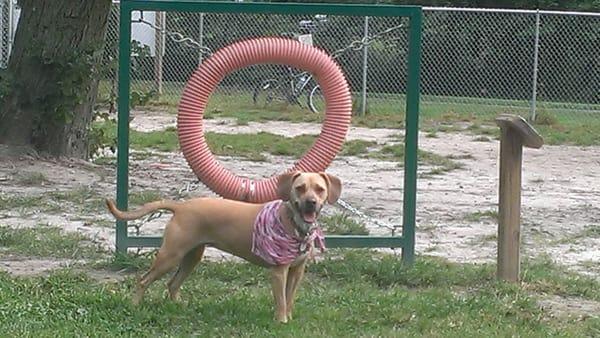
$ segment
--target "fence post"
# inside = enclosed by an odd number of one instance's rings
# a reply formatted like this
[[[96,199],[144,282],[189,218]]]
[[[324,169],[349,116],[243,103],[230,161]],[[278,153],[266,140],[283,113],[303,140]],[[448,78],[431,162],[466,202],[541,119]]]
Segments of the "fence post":
[[[532,87],[531,109],[530,114],[530,121],[534,122],[536,118],[537,93],[538,72],[539,52],[539,47],[540,25],[540,13],[539,8],[536,12],[535,34],[534,43],[534,57]]]
[[[367,84],[368,50],[368,45],[363,45],[363,55],[362,80],[361,115],[365,115],[367,107]],[[364,24],[364,35],[363,39],[365,42],[368,40],[369,30],[369,17],[365,15]]]
[[[156,88],[158,95],[163,95],[163,67],[164,59],[165,41],[166,19],[166,12],[155,12],[155,21],[157,29],[155,29],[155,82]]]
[[[9,8],[8,9],[9,18],[8,19],[8,35],[7,33],[8,41],[8,51],[7,64],[8,66],[8,61],[11,53],[14,40],[15,29],[14,24],[14,17],[15,3],[11,0],[8,4]]]

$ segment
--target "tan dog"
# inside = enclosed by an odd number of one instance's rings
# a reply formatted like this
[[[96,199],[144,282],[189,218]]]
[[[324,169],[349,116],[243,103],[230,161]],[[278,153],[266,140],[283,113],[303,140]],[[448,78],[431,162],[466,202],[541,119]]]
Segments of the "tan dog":
[[[312,245],[307,252],[299,252],[291,262],[284,264],[271,263],[253,252],[253,233],[257,217],[266,204],[254,204],[225,199],[207,198],[197,198],[183,202],[178,202],[165,200],[148,203],[137,210],[125,212],[118,210],[112,200],[107,200],[107,205],[111,213],[117,218],[123,220],[133,220],[159,209],[171,210],[173,214],[164,231],[163,242],[150,269],[139,280],[133,300],[134,304],[138,304],[149,285],[177,266],[178,270],[167,284],[170,298],[178,301],[180,288],[184,280],[193,270],[202,257],[206,245],[212,246],[242,258],[252,263],[271,268],[271,282],[275,305],[275,319],[283,323],[292,318],[292,310],[298,285],[302,278]],[[301,173],[297,172],[280,175],[278,183],[279,197],[285,202],[276,210],[278,219],[288,235],[304,238],[312,231],[321,209],[326,202],[332,204],[337,201],[341,193],[341,182],[337,177],[323,173]]]

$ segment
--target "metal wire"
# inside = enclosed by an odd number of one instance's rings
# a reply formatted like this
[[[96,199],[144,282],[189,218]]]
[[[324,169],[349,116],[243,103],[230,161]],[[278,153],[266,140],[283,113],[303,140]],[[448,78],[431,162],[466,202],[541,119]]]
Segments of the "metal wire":
[[[358,209],[354,207],[349,203],[342,199],[338,199],[337,204],[344,209],[350,212],[361,219],[366,222],[374,225],[380,228],[385,228],[390,230],[392,236],[394,236],[396,232],[402,226],[388,224],[366,214]]]
[[[346,53],[352,51],[359,51],[366,47],[370,46],[372,44],[377,40],[381,39],[393,31],[398,30],[405,27],[404,23],[396,26],[388,28],[376,34],[369,36],[364,36],[362,39],[353,41],[347,46],[343,48],[337,50],[331,53],[332,58],[336,59],[340,57]]]
[[[482,113],[510,111],[524,115],[530,114],[532,102],[536,101],[536,110],[571,118],[600,116],[599,48],[596,37],[600,34],[600,17],[599,13],[424,7],[423,26],[421,100],[423,108],[446,106],[453,112]],[[338,59],[350,82],[353,92],[365,92],[371,108],[383,100],[402,103],[406,69],[400,64],[406,52],[405,22],[390,21],[385,18],[371,18],[369,31],[378,33],[368,36],[363,35],[365,20],[359,17],[329,17],[325,22],[307,23],[307,16],[297,15],[230,14],[167,12],[165,24],[158,25],[142,15],[136,22],[152,28],[156,34],[168,37],[161,79],[156,79],[151,58],[137,60],[132,75],[132,87],[141,92],[149,92],[150,81],[164,82],[164,90],[159,93],[161,100],[177,102],[181,91],[181,85],[201,60],[218,48],[242,38],[291,32],[310,27],[317,45]],[[100,87],[100,102],[109,100],[116,76],[116,59],[118,40],[118,4],[114,3],[110,17]],[[18,17],[15,0],[0,0],[0,68],[6,68]],[[272,67],[256,67],[251,70],[243,70],[224,80],[223,88],[236,95],[242,90],[249,93],[264,79],[273,77]],[[365,63],[357,51],[362,50],[370,45]],[[362,73],[367,74],[366,86],[361,86]]]
[[[176,43],[181,44],[186,47],[198,50],[202,55],[210,56],[212,53],[211,49],[203,45],[189,36],[185,36],[181,33],[176,31],[169,31],[160,27],[153,23],[149,21],[144,19],[143,12],[144,11],[140,11],[140,17],[136,20],[131,21],[136,22],[142,23],[152,28],[156,31],[169,37],[172,41]]]
[[[368,215],[350,204],[350,203],[342,199],[338,199],[337,205],[346,210],[368,224],[374,225],[379,228],[384,228],[389,230],[393,237],[401,226],[388,224]],[[163,216],[164,212],[160,211],[156,211],[136,221],[127,223],[129,228],[133,229],[132,233],[136,236],[141,236],[141,228],[146,224]],[[178,198],[198,189],[202,186],[202,183],[198,181],[192,181],[194,182],[189,182],[177,191]]]
[[[161,217],[165,214],[163,211],[158,210],[151,213],[135,221],[128,222],[128,227],[133,229],[132,233],[136,236],[140,236],[142,226],[152,221]],[[180,199],[185,196],[203,186],[203,184],[199,181],[193,181],[187,183],[177,191],[175,199]]]

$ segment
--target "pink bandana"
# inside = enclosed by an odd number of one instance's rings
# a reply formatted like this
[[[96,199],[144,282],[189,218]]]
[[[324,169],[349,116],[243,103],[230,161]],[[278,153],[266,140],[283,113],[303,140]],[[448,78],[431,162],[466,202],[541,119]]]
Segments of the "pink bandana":
[[[316,245],[322,252],[325,250],[324,237],[320,227],[316,226],[312,228],[306,237],[302,238],[288,233],[279,219],[278,214],[279,209],[284,201],[276,200],[266,204],[257,216],[255,221],[252,242],[252,252],[267,262],[272,265],[283,265],[292,263],[300,254],[310,251]]]

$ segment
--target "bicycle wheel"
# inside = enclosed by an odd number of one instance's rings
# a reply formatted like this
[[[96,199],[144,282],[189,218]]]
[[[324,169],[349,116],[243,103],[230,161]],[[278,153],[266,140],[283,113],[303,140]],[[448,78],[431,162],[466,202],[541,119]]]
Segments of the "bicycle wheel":
[[[273,104],[278,104],[287,102],[287,98],[282,89],[278,80],[274,79],[268,79],[263,81],[254,89],[253,96],[253,101],[255,105],[262,107],[267,107]]]
[[[311,90],[308,96],[308,105],[310,109],[313,113],[324,113],[325,111],[325,100],[320,88],[318,84],[311,89]]]

